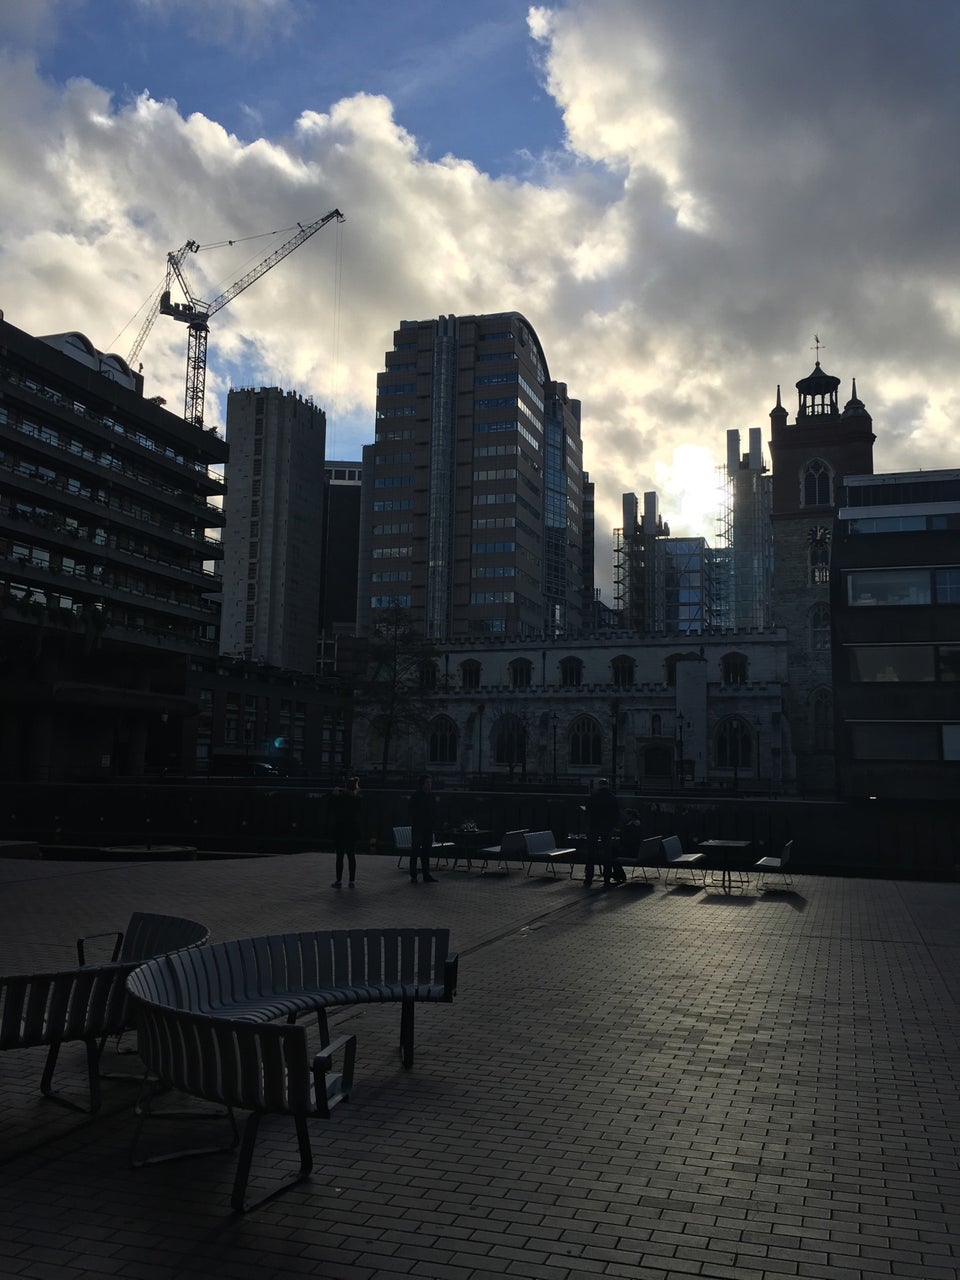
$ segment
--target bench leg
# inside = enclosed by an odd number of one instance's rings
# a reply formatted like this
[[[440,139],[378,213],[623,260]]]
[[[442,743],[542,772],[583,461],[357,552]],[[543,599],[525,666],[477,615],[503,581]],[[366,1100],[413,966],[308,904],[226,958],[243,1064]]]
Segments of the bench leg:
[[[308,1179],[313,1169],[313,1159],[306,1116],[302,1114],[294,1115],[294,1121],[300,1158],[300,1167],[296,1178],[282,1184],[251,1205],[245,1205],[245,1195],[261,1118],[260,1113],[252,1112],[249,1117],[244,1128],[231,1198],[231,1208],[238,1214],[242,1214],[253,1208],[257,1208],[269,1202],[299,1183]]]
[[[41,1092],[47,1098],[70,1109],[94,1114],[100,1109],[101,1101],[99,1066],[99,1054],[96,1039],[92,1038],[83,1041],[86,1053],[89,1087],[89,1106],[85,1107],[55,1092],[52,1086],[53,1077],[58,1057],[61,1042],[55,1042],[50,1045],[41,1080]]]
[[[402,1064],[406,1069],[412,1067],[414,1059],[414,1045],[415,1007],[413,1001],[406,1000],[402,1001],[401,1014],[400,1053]]]

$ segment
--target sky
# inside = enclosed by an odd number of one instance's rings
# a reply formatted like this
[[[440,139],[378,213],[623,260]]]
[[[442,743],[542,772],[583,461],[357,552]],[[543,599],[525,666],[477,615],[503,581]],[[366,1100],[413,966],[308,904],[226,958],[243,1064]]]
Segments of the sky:
[[[35,335],[80,329],[101,349],[128,356],[171,251],[193,239],[204,247],[183,262],[194,295],[211,300],[296,231],[336,207],[347,220],[329,224],[211,318],[205,423],[222,425],[229,386],[278,385],[311,397],[328,412],[327,457],[356,458],[373,437],[376,377],[400,320],[519,310],[540,336],[551,375],[581,401],[584,461],[597,490],[598,580],[609,600],[609,532],[621,522],[621,493],[656,490],[673,534],[716,535],[716,468],[726,459],[726,429],[767,428],[779,385],[792,421],[798,381],[820,364],[841,379],[840,405],[856,390],[874,419],[876,471],[959,467],[960,177],[956,146],[960,124],[960,4],[936,0],[560,0],[538,5],[492,0],[480,5],[421,0],[3,0],[0,20],[0,306],[7,321]],[[160,315],[141,348],[146,393],[183,406],[186,330]]]

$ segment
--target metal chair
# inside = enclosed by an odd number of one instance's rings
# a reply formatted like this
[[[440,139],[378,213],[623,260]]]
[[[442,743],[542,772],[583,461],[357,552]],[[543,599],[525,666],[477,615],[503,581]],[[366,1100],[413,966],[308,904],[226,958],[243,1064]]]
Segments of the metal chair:
[[[676,835],[662,838],[660,842],[661,849],[667,869],[663,885],[668,886],[672,874],[676,884],[678,875],[682,870],[688,873],[692,884],[697,885],[696,868],[705,860],[702,853],[685,853],[680,840]],[[700,868],[700,884],[703,888],[705,881],[705,872]]]
[[[393,837],[395,846],[398,851],[397,867],[402,868],[405,859],[409,858],[412,846],[412,834],[411,825],[393,827]],[[432,850],[438,865],[441,857],[445,866],[449,866],[448,850],[456,848],[453,842],[442,842],[434,840],[432,846]]]
[[[758,872],[757,889],[762,892],[768,888],[768,880],[771,875],[779,877],[779,883],[774,886],[780,889],[793,888],[793,880],[786,870],[792,851],[793,840],[788,840],[784,846],[779,856],[767,856],[761,859],[755,864],[755,868]]]

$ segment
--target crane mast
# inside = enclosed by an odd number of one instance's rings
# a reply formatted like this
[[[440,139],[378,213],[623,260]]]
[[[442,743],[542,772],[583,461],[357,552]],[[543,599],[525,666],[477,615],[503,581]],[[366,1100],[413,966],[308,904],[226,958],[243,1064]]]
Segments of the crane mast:
[[[182,263],[187,253],[196,251],[200,246],[194,241],[188,241],[179,251],[168,253],[165,289],[161,292],[157,311],[188,325],[188,342],[184,412],[184,419],[199,427],[203,426],[207,345],[210,318],[323,227],[333,220],[340,222],[345,220],[339,209],[334,209],[319,219],[306,225],[298,224],[298,232],[210,302],[203,301],[193,293],[182,270]],[[171,301],[170,286],[175,275],[186,301],[178,304]]]

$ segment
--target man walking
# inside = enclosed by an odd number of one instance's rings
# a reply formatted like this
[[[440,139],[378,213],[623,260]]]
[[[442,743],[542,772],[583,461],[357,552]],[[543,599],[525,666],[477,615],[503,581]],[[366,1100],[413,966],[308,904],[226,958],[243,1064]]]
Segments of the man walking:
[[[585,867],[584,886],[589,887],[593,880],[595,863],[600,862],[603,874],[604,888],[610,888],[612,883],[620,883],[626,878],[623,870],[613,858],[613,834],[619,822],[619,805],[607,779],[601,777],[586,803],[588,845],[587,860]]]

